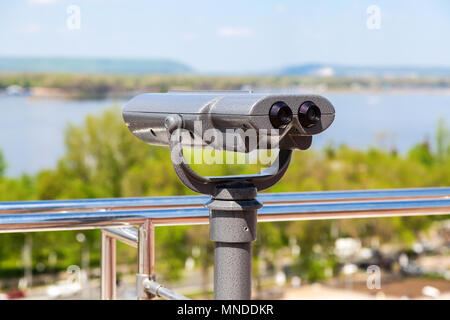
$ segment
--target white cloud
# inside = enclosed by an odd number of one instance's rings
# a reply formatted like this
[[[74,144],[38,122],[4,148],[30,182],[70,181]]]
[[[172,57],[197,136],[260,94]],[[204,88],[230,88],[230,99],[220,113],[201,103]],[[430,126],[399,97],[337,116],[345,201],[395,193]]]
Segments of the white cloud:
[[[35,23],[31,23],[24,27],[20,30],[23,34],[36,34],[40,32],[41,31],[41,27],[40,25]]]
[[[274,10],[278,13],[285,13],[287,10],[287,6],[283,4],[276,4],[274,8]]]
[[[220,37],[248,37],[253,35],[254,33],[253,29],[246,27],[221,27],[218,32]]]
[[[28,0],[28,2],[32,4],[43,5],[47,5],[55,3],[58,0]]]
[[[198,15],[200,16],[195,16],[193,19],[194,23],[198,25],[203,25],[205,22],[205,18],[206,17],[202,16]]]
[[[180,38],[184,41],[193,41],[198,39],[199,37],[200,36],[196,33],[192,32],[181,32],[180,34]]]

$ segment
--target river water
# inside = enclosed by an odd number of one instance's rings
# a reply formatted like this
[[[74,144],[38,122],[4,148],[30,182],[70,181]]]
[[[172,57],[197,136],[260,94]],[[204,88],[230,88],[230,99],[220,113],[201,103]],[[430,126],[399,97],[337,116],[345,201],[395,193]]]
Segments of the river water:
[[[325,95],[336,107],[336,119],[332,126],[324,133],[313,138],[313,148],[321,148],[332,141],[335,145],[344,144],[363,149],[373,146],[385,148],[395,148],[402,153],[407,151],[411,146],[426,139],[434,142],[439,119],[444,119],[450,129],[450,94],[371,94],[333,93]],[[7,176],[17,176],[23,173],[35,173],[44,168],[53,168],[64,153],[64,131],[68,123],[81,124],[87,114],[98,114],[114,104],[123,105],[125,101],[101,100],[74,101],[60,100],[46,100],[27,97],[18,97],[0,96],[0,129],[0,147],[8,163]]]

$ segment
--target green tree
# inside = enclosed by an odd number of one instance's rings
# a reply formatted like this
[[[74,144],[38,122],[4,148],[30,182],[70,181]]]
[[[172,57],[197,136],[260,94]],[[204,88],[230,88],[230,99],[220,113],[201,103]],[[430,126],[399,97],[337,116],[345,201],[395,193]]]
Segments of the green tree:
[[[194,194],[180,183],[173,170],[167,148],[149,146],[133,136],[123,122],[119,108],[115,107],[99,115],[88,116],[82,125],[69,125],[65,137],[66,151],[55,169],[43,170],[36,175],[11,178],[5,176],[6,163],[0,152],[0,201],[13,201],[35,199],[49,199],[142,196],[161,196]],[[357,150],[344,146],[329,146],[323,150],[311,150],[294,153],[290,168],[279,184],[271,188],[270,192],[296,191],[333,190],[445,186],[450,185],[450,141],[448,131],[442,121],[438,128],[436,148],[432,148],[430,144],[418,144],[405,155],[392,153],[376,149]],[[284,249],[293,239],[301,248],[300,256],[293,258],[294,269],[306,279],[314,281],[327,277],[334,268],[336,261],[332,248],[337,237],[349,237],[360,238],[365,245],[369,245],[374,237],[382,243],[395,242],[408,247],[440,217],[385,218],[356,220],[267,223],[259,224],[258,237],[253,250],[254,265],[257,287],[262,287],[258,266],[264,262],[276,269],[283,257],[290,254]],[[191,255],[193,247],[200,248],[200,254],[195,258],[201,270],[205,284],[212,264],[213,243],[208,240],[208,227],[158,227],[156,237],[157,273],[169,279],[178,279],[182,276],[186,260]],[[69,264],[78,264],[81,247],[75,244],[75,232],[54,233],[50,232],[33,236],[35,245],[33,253],[36,261],[45,262],[49,255],[56,253],[60,269]],[[0,270],[20,271],[20,253],[24,240],[23,235],[0,235]],[[222,175],[243,173],[249,170],[248,166],[202,166],[195,167],[203,175],[215,174]],[[93,260],[98,263],[99,253],[100,233],[94,230],[87,233]],[[132,248],[124,248],[124,256],[131,257]]]

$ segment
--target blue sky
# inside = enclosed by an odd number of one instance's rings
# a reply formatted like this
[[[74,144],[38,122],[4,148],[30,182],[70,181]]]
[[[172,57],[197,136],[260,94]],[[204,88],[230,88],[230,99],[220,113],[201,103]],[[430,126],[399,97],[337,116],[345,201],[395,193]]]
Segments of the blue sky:
[[[0,56],[33,56],[170,58],[186,63],[201,72],[245,72],[270,70],[289,65],[313,62],[355,65],[402,65],[425,66],[450,66],[450,0],[343,1],[331,0],[327,1],[196,1],[100,0],[17,0],[0,2]],[[79,30],[69,30],[66,24],[68,17],[67,8],[73,4],[80,8],[81,25]],[[366,11],[370,5],[377,5],[381,11],[380,29],[372,30],[365,25],[369,16]]]

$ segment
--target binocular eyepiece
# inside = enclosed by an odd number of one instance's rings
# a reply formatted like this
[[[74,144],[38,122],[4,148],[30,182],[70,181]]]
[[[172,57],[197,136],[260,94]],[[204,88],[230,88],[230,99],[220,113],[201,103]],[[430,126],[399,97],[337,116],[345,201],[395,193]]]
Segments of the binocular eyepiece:
[[[287,126],[293,119],[293,114],[290,108],[286,103],[282,102],[277,102],[271,107],[269,115],[271,123],[272,124],[274,128],[283,128]]]
[[[273,127],[279,129],[284,128],[292,122],[293,118],[293,113],[290,107],[285,103],[281,101],[277,102],[271,107],[269,115],[271,123]],[[320,122],[321,116],[321,112],[319,107],[311,101],[307,101],[302,104],[298,109],[298,117],[301,125],[306,128],[310,128]]]
[[[320,122],[321,118],[321,112],[319,107],[312,102],[311,101],[307,101],[300,106],[298,112],[299,120],[301,125],[307,128],[310,128]]]

